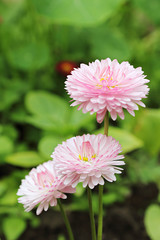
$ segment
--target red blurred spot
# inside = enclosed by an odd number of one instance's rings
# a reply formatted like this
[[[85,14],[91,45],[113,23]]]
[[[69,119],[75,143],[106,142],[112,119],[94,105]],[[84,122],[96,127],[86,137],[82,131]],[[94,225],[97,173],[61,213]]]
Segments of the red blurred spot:
[[[59,72],[61,75],[65,76],[69,75],[73,69],[78,67],[78,66],[75,62],[69,61],[60,61],[62,62],[58,62],[56,65],[56,69],[58,73]]]

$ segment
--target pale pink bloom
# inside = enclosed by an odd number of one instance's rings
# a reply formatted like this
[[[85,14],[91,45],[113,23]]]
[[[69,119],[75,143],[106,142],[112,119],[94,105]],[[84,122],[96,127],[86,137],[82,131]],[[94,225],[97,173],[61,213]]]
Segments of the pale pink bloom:
[[[68,197],[63,193],[71,193],[75,192],[75,189],[70,186],[67,186],[63,184],[63,180],[58,177],[54,169],[54,166],[53,161],[49,161],[40,165],[36,168],[33,168],[30,172],[25,178],[22,182],[18,191],[17,194],[19,196],[18,202],[23,204],[25,209],[27,212],[31,210],[38,204],[39,204],[36,213],[38,216],[43,210],[47,211],[49,206],[56,206],[57,204],[57,198],[67,199],[66,198]]]
[[[141,67],[135,68],[127,62],[118,63],[116,59],[112,61],[108,58],[100,61],[98,59],[94,62],[88,64],[90,65],[81,64],[79,68],[73,70],[70,76],[69,74],[65,83],[66,87],[65,87],[68,92],[70,96],[74,101],[71,106],[79,105],[78,110],[82,109],[83,113],[89,112],[92,114],[96,112],[97,114],[97,120],[100,124],[102,122],[107,111],[109,111],[113,120],[116,120],[118,114],[122,120],[124,117],[123,108],[127,110],[131,115],[135,116],[134,110],[138,110],[138,105],[145,107],[144,103],[140,102],[142,98],[146,98],[149,90],[148,86],[144,84],[149,82],[143,74]]]
[[[71,138],[56,147],[52,155],[57,173],[62,177],[65,177],[64,184],[69,185],[71,184],[74,188],[79,182],[83,182],[83,187],[89,186],[91,189],[98,184],[103,185],[105,179],[110,182],[114,181],[116,180],[115,173],[121,173],[122,168],[116,167],[125,163],[119,159],[124,159],[124,155],[118,155],[121,151],[121,146],[118,141],[111,137],[112,136],[107,137],[101,134],[96,135],[92,135],[86,134],[88,135],[79,136]]]

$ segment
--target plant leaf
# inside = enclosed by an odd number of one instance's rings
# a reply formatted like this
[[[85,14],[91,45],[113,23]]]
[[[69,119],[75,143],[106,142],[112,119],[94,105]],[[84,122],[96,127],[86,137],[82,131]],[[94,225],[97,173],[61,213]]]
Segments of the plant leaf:
[[[25,100],[25,104],[27,108],[30,112],[36,116],[40,116],[41,117],[50,119],[55,124],[64,124],[67,119],[66,119],[68,116],[68,111],[69,107],[65,100],[64,100],[58,96],[44,91],[32,91],[27,94]]]
[[[147,151],[154,156],[158,154],[160,150],[160,140],[159,142],[160,130],[159,126],[160,120],[160,109],[144,109],[139,116],[137,120],[137,123],[134,129],[134,132],[136,136],[144,142],[144,146]]]
[[[50,59],[49,50],[48,46],[46,44],[42,43],[31,43],[27,44],[24,44],[14,48],[15,49],[10,49],[9,54],[9,59],[12,65],[17,68],[21,70],[28,71],[28,70],[39,69],[45,67],[48,63]]]
[[[38,145],[38,148],[40,152],[44,157],[48,159],[54,150],[54,148],[64,140],[62,137],[54,136],[46,136],[44,137],[40,140],[40,141]]]
[[[44,160],[37,152],[31,151],[28,151],[24,152],[20,152],[14,153],[10,155],[9,155],[6,157],[5,162],[6,162],[13,165],[22,167],[27,168],[37,166],[39,164],[43,163],[44,161]]]
[[[14,147],[13,141],[9,138],[6,136],[0,136],[0,153],[1,155],[6,154],[8,154],[12,152]]]
[[[18,239],[18,238],[24,231],[27,226],[26,221],[18,217],[6,217],[3,221],[2,225],[3,231],[5,235],[7,240],[14,240]]]
[[[47,17],[54,22],[60,24],[78,25],[83,26],[88,26],[103,22],[113,14],[114,14],[119,6],[123,1],[121,0],[113,0],[115,1],[110,0],[106,1],[107,0],[76,0],[78,1],[72,0],[45,0],[47,1],[41,0],[32,0],[33,3],[36,9],[40,14],[45,16]]]
[[[112,59],[118,59],[119,61],[123,61],[130,58],[131,54],[131,50],[127,42],[120,31],[116,29],[112,28],[111,29],[109,28],[105,25],[91,29],[90,32],[90,37],[89,37],[91,45],[91,53],[94,58],[102,59],[106,59],[106,56],[111,58]]]
[[[117,127],[109,127],[109,136],[111,136],[115,138],[115,139],[119,141],[119,142],[122,146],[122,151],[123,153],[127,153],[143,146],[143,144],[142,140],[141,140],[129,132],[124,130]],[[103,128],[95,132],[95,134],[102,133],[103,135],[104,130]]]
[[[134,3],[136,7],[140,8],[148,17],[149,18],[155,23],[160,23],[160,16],[159,12],[160,6],[160,1],[158,0],[147,1],[145,0],[134,0],[133,3]]]
[[[160,207],[158,205],[154,204],[153,204],[149,206],[145,212],[144,222],[146,229],[146,230],[148,234],[152,240],[159,240],[160,238],[160,227],[159,229],[160,223]]]

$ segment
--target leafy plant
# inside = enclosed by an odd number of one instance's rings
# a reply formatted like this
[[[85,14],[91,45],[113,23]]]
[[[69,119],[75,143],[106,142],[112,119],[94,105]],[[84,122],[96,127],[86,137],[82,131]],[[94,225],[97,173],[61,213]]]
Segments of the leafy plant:
[[[27,226],[28,222],[33,226],[38,225],[38,221],[34,214],[24,212],[17,203],[16,192],[21,179],[27,174],[29,169],[49,159],[52,152],[57,145],[68,138],[78,134],[81,135],[86,132],[102,133],[104,131],[96,125],[95,116],[89,115],[70,107],[67,103],[68,98],[64,92],[64,85],[65,77],[58,74],[55,67],[60,60],[74,60],[78,66],[81,62],[87,63],[98,58],[115,58],[121,61],[129,61],[135,66],[141,66],[150,80],[150,94],[145,103],[148,108],[138,111],[135,118],[130,118],[125,112],[125,121],[118,120],[117,125],[109,128],[109,134],[116,138],[122,145],[123,153],[127,154],[125,172],[125,181],[122,177],[120,188],[115,184],[105,189],[104,202],[106,206],[119,202],[123,202],[131,193],[131,184],[146,184],[153,182],[159,187],[159,161],[160,143],[159,139],[160,131],[159,125],[160,119],[160,103],[159,98],[160,86],[159,82],[160,74],[159,66],[160,54],[159,40],[160,34],[160,17],[159,12],[160,0],[151,1],[139,0],[128,1],[124,0],[101,0],[97,1],[83,0],[76,1],[58,0],[27,0],[21,1],[1,0],[0,5],[0,127],[0,212],[0,229],[8,240],[18,239]],[[159,225],[159,206],[155,204],[148,207],[145,214],[145,225],[149,236],[154,240],[159,239],[157,223]],[[82,186],[78,186],[77,194],[82,197],[80,202],[76,194],[66,208],[74,210],[80,209],[84,211],[87,207]],[[94,210],[97,211],[96,196],[94,196]],[[58,239],[65,239],[62,235]],[[15,231],[14,224],[18,225]]]
[[[153,204],[151,205],[147,208],[147,209],[145,213],[145,216],[144,221],[146,229],[148,234],[152,240],[158,240],[160,237],[160,232],[159,228],[160,220],[160,209],[159,205]]]

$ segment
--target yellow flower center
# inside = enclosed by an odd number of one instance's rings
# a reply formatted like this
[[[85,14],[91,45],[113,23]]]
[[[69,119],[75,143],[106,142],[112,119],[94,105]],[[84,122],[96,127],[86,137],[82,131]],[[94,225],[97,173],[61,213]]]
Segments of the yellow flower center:
[[[84,157],[86,156],[82,157],[83,156],[79,155],[79,159],[84,161],[87,162],[88,161],[88,157]],[[95,154],[91,156],[91,160],[92,159],[96,158],[96,154]]]
[[[80,154],[79,155],[79,159],[84,161],[87,162],[90,160],[94,159],[95,157],[96,159],[96,155],[94,151],[94,150],[89,141],[85,142],[83,142],[81,148]]]
[[[114,84],[116,83],[116,80],[115,82],[111,76],[106,76],[108,77],[103,77],[98,81],[100,81],[100,85],[99,83],[97,84],[96,85],[97,88],[100,89],[105,88],[112,89],[116,87],[118,85]]]

